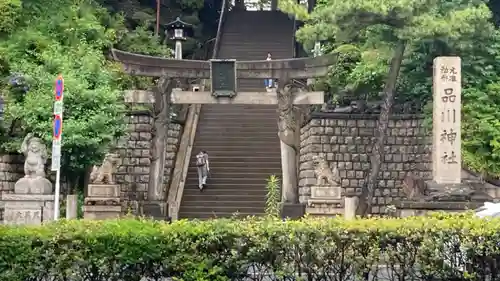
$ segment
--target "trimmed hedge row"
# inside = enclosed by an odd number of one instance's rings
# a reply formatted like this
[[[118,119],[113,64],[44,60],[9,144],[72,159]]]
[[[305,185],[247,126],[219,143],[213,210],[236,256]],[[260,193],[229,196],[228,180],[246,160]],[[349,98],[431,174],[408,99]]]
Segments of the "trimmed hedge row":
[[[440,215],[402,219],[370,219],[347,221],[340,219],[315,219],[307,218],[300,221],[281,221],[269,219],[194,221],[179,221],[172,224],[131,219],[110,221],[62,221],[38,227],[0,227],[0,281],[132,280],[137,281],[144,277],[157,280],[169,277],[179,280],[264,280],[324,280],[486,280],[500,280],[500,219],[477,219],[468,214],[458,216]]]

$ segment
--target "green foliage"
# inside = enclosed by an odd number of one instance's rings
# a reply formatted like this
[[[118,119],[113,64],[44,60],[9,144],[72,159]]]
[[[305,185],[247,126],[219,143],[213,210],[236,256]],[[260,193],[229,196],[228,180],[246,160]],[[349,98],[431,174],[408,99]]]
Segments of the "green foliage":
[[[293,15],[299,20],[303,21],[308,19],[309,17],[307,6],[297,3],[297,1],[289,0],[278,0],[278,5],[279,9],[285,13]]]
[[[267,188],[266,201],[266,206],[265,211],[266,215],[270,216],[271,217],[279,217],[280,215],[280,194],[281,186],[280,181],[278,177],[274,175],[272,175],[267,179],[267,183],[266,188]]]
[[[259,274],[274,274],[277,280],[287,280],[297,276],[324,279],[337,278],[341,280],[365,280],[366,276],[377,278],[378,265],[384,265],[383,280],[495,280],[498,269],[500,230],[500,219],[477,219],[468,214],[454,215],[438,214],[426,217],[414,217],[403,219],[383,219],[377,218],[347,221],[340,219],[317,219],[309,218],[298,221],[284,221],[269,219],[190,221],[181,220],[171,224],[133,219],[100,221],[61,221],[37,227],[0,226],[0,279],[4,281],[37,280],[139,280],[143,277],[156,280],[167,278],[178,280],[245,280]]]
[[[21,0],[0,0],[0,32],[12,32],[19,20],[20,12],[22,8],[22,4]]]
[[[499,19],[499,5],[492,0],[486,5],[487,1],[449,0],[401,0],[395,1],[373,0],[358,0],[347,1],[325,0],[319,2],[303,28],[297,34],[299,39],[309,47],[317,40],[325,40],[326,51],[339,53],[339,64],[332,66],[327,78],[320,81],[330,93],[332,101],[343,95],[357,96],[361,99],[380,99],[376,94],[383,89],[394,43],[398,40],[406,40],[407,50],[399,78],[396,98],[400,101],[432,102],[432,61],[437,56],[459,55],[462,59],[463,99],[463,147],[462,151],[464,163],[472,169],[478,172],[500,177],[499,152],[500,134],[498,96],[498,87],[500,72],[497,61],[500,56],[499,31],[495,30],[492,19],[492,12]]]
[[[31,132],[43,139],[50,148],[52,130],[54,81],[58,74],[62,74],[65,82],[62,154],[62,172],[66,177],[75,181],[88,167],[101,161],[104,154],[114,142],[118,138],[125,133],[124,114],[125,110],[122,94],[124,89],[136,87],[151,87],[152,79],[133,78],[123,73],[119,65],[107,60],[107,52],[111,46],[117,46],[124,50],[153,55],[169,56],[172,52],[161,43],[159,39],[141,25],[133,31],[128,31],[124,24],[124,19],[120,14],[110,15],[108,11],[92,0],[70,0],[44,1],[32,0],[24,2],[23,9],[18,12],[19,20],[14,32],[8,34],[0,44],[0,56],[8,69],[1,78],[10,82],[2,84],[2,91],[6,98],[5,124],[14,124],[15,131],[8,132],[8,139],[2,142],[2,148],[10,152],[18,151],[20,142],[26,133]],[[11,82],[13,78],[17,79],[15,83]]]
[[[43,14],[54,8],[49,5],[44,10],[39,6],[38,17],[30,19],[31,24],[17,29],[0,47],[8,61],[12,73],[18,73],[28,81],[29,90],[23,95],[9,87],[6,120],[19,120],[19,126],[23,133],[17,138],[12,138],[10,142],[3,144],[7,150],[14,151],[18,149],[20,140],[26,132],[31,132],[45,140],[47,145],[51,143],[52,112],[55,77],[61,72],[65,81],[64,101],[63,166],[69,171],[81,170],[101,160],[109,143],[124,132],[123,115],[124,108],[122,102],[121,90],[118,80],[121,75],[104,57],[103,50],[113,43],[113,30],[108,30],[99,23],[96,13],[92,14],[92,7],[82,3],[77,4],[63,3],[70,5],[59,9],[57,20]],[[25,14],[30,14],[34,11],[26,10]]]

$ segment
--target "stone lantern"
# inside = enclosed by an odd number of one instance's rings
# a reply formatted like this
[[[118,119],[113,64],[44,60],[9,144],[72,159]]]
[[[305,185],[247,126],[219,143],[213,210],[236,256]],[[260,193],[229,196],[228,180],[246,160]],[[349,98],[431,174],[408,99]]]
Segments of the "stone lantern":
[[[175,41],[175,59],[182,59],[182,42],[186,40],[186,37],[189,37],[192,33],[192,25],[188,23],[184,22],[178,17],[172,22],[166,24],[166,29],[165,33],[167,37]]]

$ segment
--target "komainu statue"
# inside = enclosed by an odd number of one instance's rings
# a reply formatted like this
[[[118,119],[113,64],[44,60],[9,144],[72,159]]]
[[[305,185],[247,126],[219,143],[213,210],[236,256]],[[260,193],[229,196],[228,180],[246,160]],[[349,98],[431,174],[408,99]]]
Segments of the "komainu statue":
[[[25,155],[25,159],[24,168],[25,177],[34,178],[45,178],[45,166],[48,156],[46,146],[42,144],[41,140],[38,138],[33,136],[30,132],[24,139],[21,145],[20,151]]]
[[[426,185],[424,180],[423,179],[416,176],[412,173],[410,171],[405,177],[403,181],[402,188],[404,193],[409,200],[414,200],[421,199],[428,195],[427,185]]]
[[[341,184],[341,180],[338,169],[335,166],[333,170],[331,170],[328,163],[324,158],[318,156],[314,156],[313,158],[314,172],[316,176],[317,180],[316,186],[338,186]]]
[[[45,166],[48,156],[46,146],[42,143],[41,139],[33,136],[30,132],[24,139],[21,145],[20,152],[25,155],[24,170],[25,176],[16,182],[14,190],[16,194],[50,194],[52,191],[52,185],[50,181],[45,178]]]
[[[107,153],[104,158],[102,165],[98,167],[94,166],[90,176],[91,183],[95,183],[100,184],[105,183],[110,184],[114,184],[113,178],[113,174],[115,173],[117,168],[121,165],[121,157],[117,154],[111,153]]]

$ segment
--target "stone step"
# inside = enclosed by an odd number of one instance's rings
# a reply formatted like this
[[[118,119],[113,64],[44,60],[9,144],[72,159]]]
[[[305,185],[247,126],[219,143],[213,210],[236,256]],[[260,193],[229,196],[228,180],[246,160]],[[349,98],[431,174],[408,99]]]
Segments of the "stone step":
[[[202,124],[204,128],[217,128],[234,129],[245,130],[250,129],[248,130],[261,129],[273,129],[276,131],[278,128],[277,122],[277,118],[270,118],[259,123],[249,119],[240,121],[232,120],[217,120],[217,118],[205,119],[198,124]]]
[[[218,156],[214,155],[210,157],[211,162],[221,161],[222,162],[230,162],[235,161],[250,163],[257,163],[267,161],[271,161],[276,162],[277,158],[276,156],[257,156],[241,155],[236,155],[232,155],[222,156]]]
[[[253,114],[245,112],[238,115],[234,112],[224,111],[226,112],[216,112],[204,113],[200,115],[199,124],[222,124],[225,126],[232,124],[234,126],[239,126],[256,127],[260,125],[263,127],[277,127],[278,113],[274,112],[263,114],[258,114],[260,113]]]
[[[278,158],[274,161],[270,161],[268,162],[256,163],[259,165],[255,165],[255,163],[251,163],[239,161],[211,161],[210,164],[211,168],[214,169],[227,168],[228,170],[233,169],[248,169],[250,170],[259,168],[260,169],[270,169],[276,167],[281,167],[281,160],[282,159]],[[190,165],[190,169],[195,167],[194,165]]]
[[[254,114],[259,113],[268,113],[270,114],[274,112],[275,113],[277,109],[277,105],[258,105],[251,107],[245,107],[237,105],[232,105],[234,108],[231,107],[231,105],[221,105],[222,106],[214,105],[206,105],[206,106],[202,108],[201,112],[203,113],[212,112],[235,112],[237,111],[241,113],[239,114],[246,113],[250,113]],[[246,116],[248,115],[244,115],[242,116]]]
[[[270,136],[273,134],[277,135],[278,131],[278,127],[265,127],[259,128],[255,127],[253,128],[247,127],[245,128],[243,127],[239,129],[237,127],[215,126],[203,126],[203,123],[199,131],[202,134],[224,134],[219,137],[222,138],[231,137],[235,137],[242,136],[240,137],[255,135],[258,133],[261,134],[265,134]]]
[[[266,171],[262,172],[251,172],[245,173],[244,171],[238,172],[227,172],[223,169],[212,169],[211,167],[210,172],[210,178],[214,181],[218,179],[243,179],[247,178],[254,179],[260,179],[264,178],[265,179],[269,178],[270,174]],[[188,176],[191,177],[197,177],[197,171],[193,169],[193,170],[188,171]],[[281,173],[280,167],[275,167],[278,168],[274,171]]]
[[[264,206],[252,206],[252,204],[244,204],[247,202],[242,202],[242,206],[226,206],[217,204],[211,205],[207,205],[189,206],[185,208],[181,205],[181,213],[183,209],[192,212],[218,213],[235,213],[239,212],[244,213],[264,213]]]
[[[262,117],[266,117],[277,116],[277,105],[271,105],[271,107],[260,109],[240,109],[234,108],[236,109],[224,108],[206,108],[202,109],[201,114],[208,117],[214,116],[227,115],[234,115],[235,117],[239,117],[243,119],[251,117],[256,117],[254,118]],[[258,82],[264,82],[259,80]]]
[[[238,152],[238,150],[220,150],[209,147],[211,146],[196,147],[195,152],[199,151],[204,150],[208,153],[210,157],[222,157],[234,155],[257,156],[266,156],[266,155],[275,157],[278,159],[280,156],[280,150],[278,145],[275,144],[270,147],[261,148],[255,147],[248,148],[245,150]],[[190,162],[195,163],[195,157],[194,154]]]
[[[248,184],[248,185],[257,186],[262,185],[264,188],[267,182],[267,178],[272,175],[270,175],[257,178],[250,177],[240,178],[222,178],[217,175],[210,175],[210,176],[207,182],[208,185],[212,185],[218,189],[223,189],[231,186],[227,186],[224,184],[232,184],[236,182],[237,183]],[[192,181],[197,183],[197,175],[192,175],[188,176],[189,179],[193,179],[194,180]]]
[[[236,135],[231,135],[225,136],[213,131],[205,132],[201,129],[196,132],[203,136],[200,140],[206,141],[205,140],[211,141],[209,140],[218,140],[223,141],[221,140],[232,142],[244,141],[244,143],[247,143],[255,141],[259,141],[265,143],[272,143],[276,142],[278,138],[277,136],[277,132],[271,134],[271,132],[262,135],[248,134],[246,136]],[[197,143],[194,144],[197,146]]]
[[[206,148],[216,145],[225,146],[223,145],[232,146],[247,146],[252,148],[259,147],[269,147],[273,149],[280,149],[280,143],[278,138],[274,141],[254,141],[250,144],[248,141],[242,140],[238,141],[225,139],[226,138],[207,138],[203,137],[205,138],[198,140],[193,148],[193,153],[197,153],[202,150],[207,150]],[[236,162],[241,162],[240,160]]]
[[[228,58],[235,59],[238,61],[253,60],[266,60],[268,53],[271,53],[273,59],[289,59],[291,52],[283,49],[278,49],[274,47],[270,46],[249,46],[236,50],[231,48],[237,48],[237,43],[234,44],[228,44],[220,51],[226,51],[224,58]],[[281,46],[289,44],[292,45],[291,41],[287,42],[280,43]],[[254,49],[258,47],[260,49]]]
[[[201,114],[206,115],[210,115],[214,114],[223,113],[227,114],[230,113],[235,115],[235,117],[240,117],[243,119],[248,118],[254,116],[269,115],[275,115],[276,117],[277,111],[277,105],[271,105],[261,108],[236,108],[218,107],[214,107],[208,106],[202,109]],[[261,79],[256,82],[263,82]],[[266,91],[263,88],[262,91]]]
[[[221,190],[226,190],[223,192],[229,192],[228,190],[234,190],[235,189],[239,191],[260,190],[265,190],[267,183],[267,178],[257,179],[220,179],[215,182],[210,178],[207,183],[211,190],[216,190],[217,192],[221,192]],[[195,177],[189,177],[186,183],[185,188],[198,189],[198,176]],[[229,193],[235,193],[232,191]],[[235,194],[238,194],[237,191]]]
[[[236,214],[232,213],[217,213],[215,214],[211,213],[207,213],[203,211],[183,211],[179,213],[179,218],[182,219],[197,219],[204,220],[222,218],[242,218],[254,216],[262,216],[266,214],[262,212],[260,213],[245,213],[241,212]]]
[[[260,189],[253,188],[247,189],[239,188],[244,185],[232,185],[233,189],[228,188],[223,190],[223,192],[219,189],[215,189],[211,187],[208,187],[202,191],[200,191],[197,184],[195,185],[186,186],[183,193],[183,200],[185,200],[185,195],[188,199],[190,195],[191,196],[226,196],[241,197],[243,200],[246,196],[253,197],[258,197],[265,198],[267,191],[265,188],[258,188]]]
[[[277,43],[282,47],[278,48],[272,45],[268,45],[256,46],[249,45],[244,48],[238,48],[238,50],[234,50],[239,43],[228,44],[220,51],[226,51],[224,58],[230,58],[238,60],[236,61],[255,60],[266,60],[268,53],[271,53],[273,59],[289,59],[291,52],[282,46],[287,45],[292,45],[291,41]],[[234,40],[239,40],[235,38]]]
[[[191,194],[187,195],[187,193],[183,198],[183,202],[224,202],[232,202],[237,205],[247,202],[259,202],[261,205],[265,199],[265,194],[257,195],[247,195],[243,196],[224,193],[225,194],[207,194],[208,188],[203,191],[197,191],[197,194]]]
[[[223,106],[207,105],[201,109],[201,114],[212,113],[225,113],[223,112],[232,113],[239,112],[239,116],[244,117],[249,117],[256,114],[272,114],[277,112],[277,105],[258,105],[261,107],[248,108],[242,107],[238,107],[232,108],[226,105]],[[262,82],[262,78],[256,81]],[[264,92],[265,90],[261,88],[258,88]],[[237,106],[236,104],[232,106]]]
[[[202,126],[208,126],[233,127],[239,127],[243,128],[250,127],[250,128],[255,127],[270,127],[277,128],[277,113],[275,116],[271,116],[264,118],[256,119],[252,119],[247,117],[243,117],[233,116],[229,118],[224,118],[208,116],[204,115],[202,120],[197,124],[202,124]]]
[[[254,174],[264,174],[268,176],[270,172],[275,172],[281,175],[281,165],[279,164],[273,167],[264,168],[259,166],[234,167],[218,167],[216,166],[214,167],[211,162],[210,170],[211,168],[211,173],[220,175],[221,173],[228,174],[239,174],[243,175]],[[194,165],[189,167],[188,174],[197,175],[197,169]]]
[[[279,149],[279,144],[277,145],[265,146],[260,145],[256,145],[252,143],[250,143],[247,145],[233,144],[235,145],[231,144],[224,146],[214,142],[215,143],[203,145],[203,149],[204,149],[208,151],[212,151],[216,152],[221,151],[238,153],[242,152],[251,151],[257,151],[255,150],[261,151],[274,152],[278,147]]]
[[[261,200],[264,198],[258,198],[258,200],[252,201],[253,200],[237,201],[232,201],[236,198],[240,198],[238,196],[234,196],[230,198],[226,198],[226,200],[223,198],[218,198],[218,200],[207,200],[207,197],[200,196],[199,200],[193,201],[186,200],[182,207],[192,209],[196,209],[191,207],[200,207],[200,206],[212,208],[210,207],[220,206],[236,208],[240,206],[250,207],[263,208],[265,207],[265,202]],[[199,194],[203,194],[203,190],[202,192]]]
[[[278,150],[271,151],[249,150],[241,152],[233,151],[217,151],[211,150],[209,155],[211,162],[216,160],[213,159],[216,159],[237,156],[251,157],[264,158],[262,157],[270,158],[268,157],[275,158],[280,157],[280,151]],[[193,156],[192,163],[195,163],[195,160]],[[207,152],[208,154],[208,149],[204,148]]]

